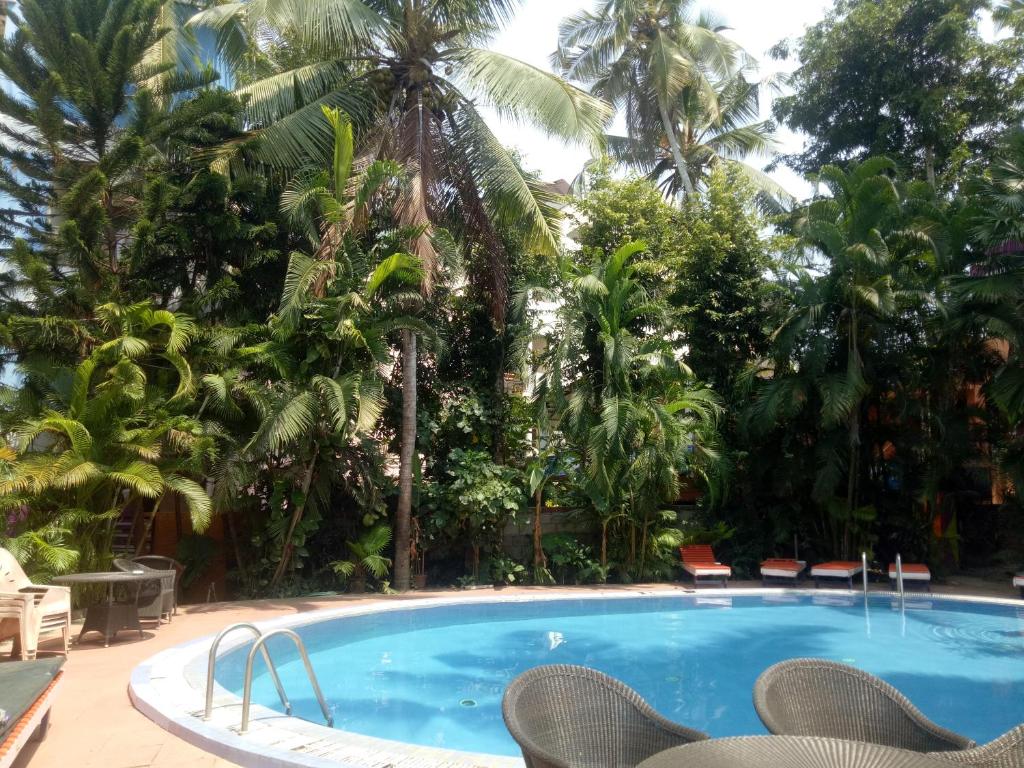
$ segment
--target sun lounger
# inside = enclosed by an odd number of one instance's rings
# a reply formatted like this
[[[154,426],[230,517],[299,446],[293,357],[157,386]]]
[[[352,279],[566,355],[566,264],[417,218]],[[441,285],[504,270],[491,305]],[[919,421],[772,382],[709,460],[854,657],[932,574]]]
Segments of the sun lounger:
[[[695,586],[704,583],[721,583],[721,587],[727,587],[728,580],[731,576],[731,568],[716,561],[711,545],[685,545],[679,548],[683,569],[693,577]]]
[[[794,584],[806,568],[806,561],[780,558],[771,558],[761,562],[760,569],[762,584],[766,586],[769,580],[778,580]]]
[[[904,584],[911,583],[915,583],[921,585],[923,589],[930,591],[931,574],[929,569],[926,565],[917,563],[902,563],[902,572]],[[888,576],[891,582],[895,583],[897,579],[897,569],[895,563],[891,563],[888,568]]]
[[[1021,574],[1014,577],[1013,582],[1014,587],[1019,588],[1021,593],[1021,598],[1024,599],[1024,574]]]
[[[62,677],[60,669],[65,659],[60,656],[40,660],[0,663],[0,768],[8,768],[13,765],[18,755],[28,742],[45,738],[52,704]]]
[[[820,587],[820,579],[841,579],[846,580],[849,589],[853,589],[853,577],[861,573],[863,569],[861,563],[856,561],[830,561],[812,566],[811,575],[815,581],[815,588]]]

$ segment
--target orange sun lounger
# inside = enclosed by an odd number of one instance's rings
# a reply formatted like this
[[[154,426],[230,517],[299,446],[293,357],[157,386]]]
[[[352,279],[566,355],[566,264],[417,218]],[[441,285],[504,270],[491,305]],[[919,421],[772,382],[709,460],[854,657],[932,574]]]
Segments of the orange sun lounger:
[[[762,585],[767,585],[768,581],[772,579],[795,583],[806,568],[806,561],[782,558],[770,558],[763,561],[760,566]]]
[[[727,587],[728,580],[731,576],[731,568],[716,561],[711,545],[685,545],[679,548],[683,569],[693,577],[695,586],[704,583],[721,583],[721,587]]]
[[[816,588],[820,586],[820,580],[824,578],[829,579],[845,579],[849,589],[853,589],[853,577],[863,572],[862,563],[857,561],[830,561],[814,565],[811,570],[811,575],[814,579]]]

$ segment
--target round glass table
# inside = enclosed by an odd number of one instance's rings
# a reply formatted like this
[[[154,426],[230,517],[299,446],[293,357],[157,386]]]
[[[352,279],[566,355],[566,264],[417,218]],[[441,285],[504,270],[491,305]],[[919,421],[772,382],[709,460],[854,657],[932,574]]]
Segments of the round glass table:
[[[651,757],[640,764],[639,768],[949,768],[953,763],[933,755],[859,742],[827,738],[795,736],[752,736],[706,740],[669,749]]]
[[[87,606],[85,620],[76,642],[80,643],[83,636],[90,631],[98,631],[103,635],[105,648],[121,629],[134,629],[143,635],[138,613],[139,594],[144,583],[159,580],[167,574],[162,571],[133,572],[88,572],[54,577],[54,583],[73,587],[83,585],[103,585],[107,586],[105,599]]]

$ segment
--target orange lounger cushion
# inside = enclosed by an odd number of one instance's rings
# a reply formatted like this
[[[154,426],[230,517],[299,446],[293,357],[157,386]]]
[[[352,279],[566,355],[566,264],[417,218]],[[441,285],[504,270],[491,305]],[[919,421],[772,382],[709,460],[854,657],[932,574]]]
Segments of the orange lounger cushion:
[[[731,576],[731,568],[716,561],[711,545],[685,545],[680,548],[680,555],[683,569],[688,573],[694,576]]]
[[[926,565],[915,563],[903,563],[902,568],[903,576],[904,580],[930,581],[931,577],[930,571]],[[891,563],[888,568],[888,574],[890,579],[897,579],[897,569],[895,563]]]
[[[783,577],[796,578],[806,568],[806,562],[792,559],[774,558],[763,561],[760,566],[760,571],[762,576],[773,577]]]
[[[814,576],[849,578],[862,572],[862,563],[855,561],[829,561],[829,562],[817,564],[811,568],[811,575]]]

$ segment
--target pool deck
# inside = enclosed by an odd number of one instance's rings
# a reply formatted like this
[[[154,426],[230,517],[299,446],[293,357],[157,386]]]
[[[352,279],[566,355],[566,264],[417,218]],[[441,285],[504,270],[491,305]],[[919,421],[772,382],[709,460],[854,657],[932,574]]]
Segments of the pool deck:
[[[446,590],[390,596],[370,595],[283,599],[182,606],[172,623],[146,630],[142,639],[132,632],[122,632],[119,640],[108,648],[88,639],[80,646],[75,645],[65,667],[65,683],[53,709],[50,732],[44,741],[28,745],[13,768],[168,768],[184,767],[221,768],[234,765],[184,741],[149,720],[132,706],[127,691],[132,669],[162,650],[214,633],[236,621],[260,621],[359,603],[363,605],[456,596],[457,592]],[[953,583],[934,586],[937,593],[1009,598],[1019,596],[1012,588],[974,579],[962,578]],[[500,596],[584,592],[593,589],[588,587],[526,587],[497,590],[492,593]],[[692,592],[687,585],[657,584],[599,588],[646,594]],[[756,582],[731,582],[737,588],[761,586]],[[42,643],[41,654],[59,644],[51,641]],[[493,592],[488,589],[475,591],[481,598]]]

